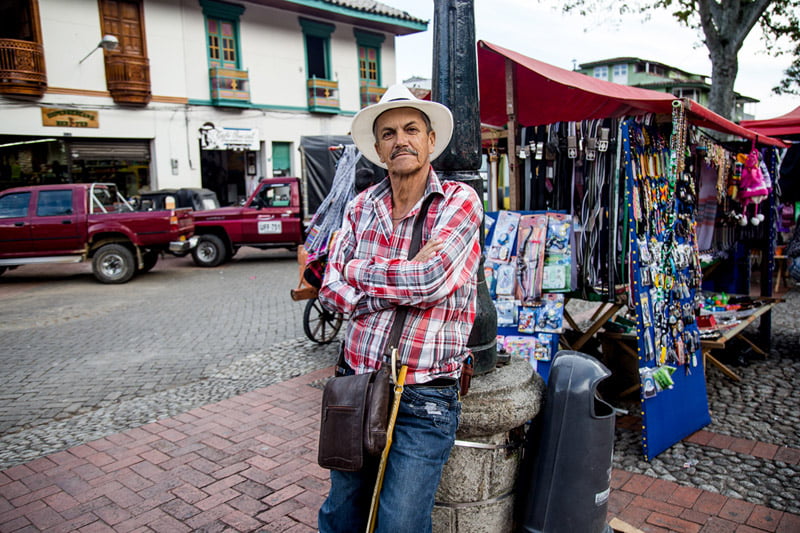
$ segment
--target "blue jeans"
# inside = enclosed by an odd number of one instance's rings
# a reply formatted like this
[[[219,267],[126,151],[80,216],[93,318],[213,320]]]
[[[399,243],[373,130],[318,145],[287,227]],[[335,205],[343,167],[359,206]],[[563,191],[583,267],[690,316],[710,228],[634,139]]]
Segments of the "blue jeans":
[[[376,532],[426,533],[432,531],[431,514],[443,467],[453,446],[461,409],[456,386],[438,387],[426,387],[406,386],[402,396],[380,498]],[[365,531],[378,465],[377,458],[359,472],[344,472],[332,470],[330,492],[319,513],[318,524],[321,533],[349,533]]]

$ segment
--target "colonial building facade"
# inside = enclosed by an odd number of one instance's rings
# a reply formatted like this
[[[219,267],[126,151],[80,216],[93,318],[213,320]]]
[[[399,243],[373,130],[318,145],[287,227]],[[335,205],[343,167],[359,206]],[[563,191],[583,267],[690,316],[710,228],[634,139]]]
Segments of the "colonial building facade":
[[[620,84],[650,89],[670,93],[680,98],[689,98],[707,107],[711,85],[711,80],[709,76],[691,73],[659,62],[633,57],[618,57],[579,64],[577,71],[596,78]],[[735,106],[732,120],[737,121],[754,118],[752,114],[748,113],[747,104],[752,104],[759,101],[754,98],[735,93]]]
[[[129,196],[147,188],[202,187],[214,190],[224,205],[240,201],[261,177],[301,174],[302,158],[299,149],[301,136],[347,135],[351,117],[366,104],[376,101],[395,76],[395,36],[427,30],[427,22],[378,2],[359,0],[254,0],[231,2],[212,0],[21,0],[0,6],[0,188],[32,183],[108,181],[117,183]]]

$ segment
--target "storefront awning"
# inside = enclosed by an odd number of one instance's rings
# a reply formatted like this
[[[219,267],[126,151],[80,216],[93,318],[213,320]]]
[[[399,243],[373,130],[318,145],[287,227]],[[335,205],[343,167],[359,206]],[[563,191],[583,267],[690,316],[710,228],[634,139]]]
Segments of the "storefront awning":
[[[613,83],[554,66],[482,40],[478,44],[478,58],[480,113],[482,123],[496,126],[505,125],[508,120],[506,89],[509,81],[514,80],[513,89],[516,95],[516,119],[522,126],[534,126],[554,123],[655,113],[670,114],[675,97],[671,94]],[[691,100],[684,99],[691,123],[748,139],[758,138],[759,143],[785,147],[782,141],[766,137],[732,122]]]
[[[800,136],[800,106],[792,111],[783,115],[770,119],[741,121],[742,126],[757,132],[763,135],[775,136],[779,137]]]

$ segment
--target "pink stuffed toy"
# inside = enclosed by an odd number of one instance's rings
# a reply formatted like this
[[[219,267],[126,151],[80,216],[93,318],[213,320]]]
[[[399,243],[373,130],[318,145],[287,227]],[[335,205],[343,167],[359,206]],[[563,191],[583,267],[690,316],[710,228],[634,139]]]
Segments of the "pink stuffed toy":
[[[746,157],[744,167],[742,171],[738,197],[743,209],[743,216],[739,219],[741,225],[747,225],[747,208],[751,203],[754,207],[754,216],[749,220],[753,225],[757,225],[764,219],[764,215],[758,212],[758,204],[768,196],[769,192],[765,179],[760,168],[759,155],[757,150],[754,147]]]

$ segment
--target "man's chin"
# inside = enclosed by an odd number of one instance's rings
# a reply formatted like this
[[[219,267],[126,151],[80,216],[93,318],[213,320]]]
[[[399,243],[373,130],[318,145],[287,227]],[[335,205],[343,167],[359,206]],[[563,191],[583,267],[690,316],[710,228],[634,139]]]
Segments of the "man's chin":
[[[419,173],[423,169],[427,167],[427,164],[420,164],[416,162],[413,164],[396,164],[389,167],[389,174],[396,177],[404,177],[413,176]]]

